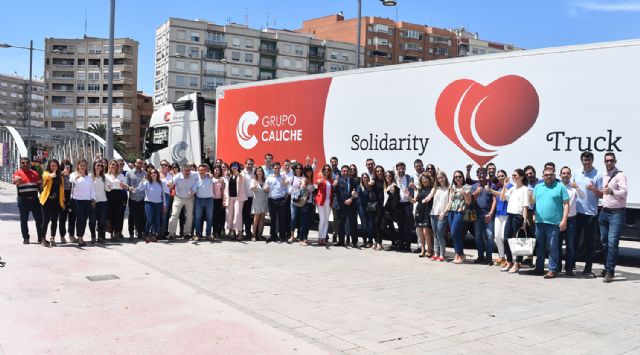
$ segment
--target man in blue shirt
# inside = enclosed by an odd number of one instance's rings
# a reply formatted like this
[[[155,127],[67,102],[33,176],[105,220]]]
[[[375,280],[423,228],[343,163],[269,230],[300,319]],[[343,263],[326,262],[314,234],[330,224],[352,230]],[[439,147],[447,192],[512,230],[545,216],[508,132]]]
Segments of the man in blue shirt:
[[[535,204],[536,232],[536,268],[530,272],[537,275],[542,275],[544,272],[544,265],[546,252],[548,249],[549,257],[549,271],[544,275],[545,279],[555,278],[559,271],[559,256],[560,250],[558,240],[560,231],[564,231],[567,226],[567,222],[569,211],[569,195],[564,185],[556,180],[555,174],[553,168],[546,168],[543,173],[544,182],[535,186],[533,193],[533,201]]]
[[[581,154],[580,158],[582,165],[582,169],[576,169],[577,172],[572,179],[585,194],[577,197],[576,209],[577,213],[576,218],[576,245],[586,244],[585,266],[583,270],[583,275],[592,275],[592,268],[595,238],[597,225],[598,205],[599,199],[596,192],[602,189],[602,176],[593,165],[594,156],[592,152],[586,151]]]
[[[477,218],[474,224],[474,232],[478,257],[473,262],[477,264],[485,264],[493,265],[492,255],[494,246],[494,215],[496,204],[496,199],[494,195],[490,193],[490,189],[495,190],[496,186],[487,179],[487,169],[480,166],[477,170],[477,175],[478,181],[472,185],[473,208],[475,209]]]
[[[274,173],[265,180],[264,191],[268,193],[268,201],[270,220],[270,237],[266,240],[266,244],[273,241],[285,241],[289,226],[285,220],[285,214],[289,207],[286,203],[287,180],[285,176],[281,175],[281,164],[278,162],[274,162],[273,167]]]

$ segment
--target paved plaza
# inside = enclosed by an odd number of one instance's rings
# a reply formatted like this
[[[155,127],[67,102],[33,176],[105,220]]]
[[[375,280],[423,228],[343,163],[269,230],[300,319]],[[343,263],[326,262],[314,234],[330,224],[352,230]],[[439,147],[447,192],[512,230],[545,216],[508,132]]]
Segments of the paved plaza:
[[[542,277],[501,273],[496,266],[427,261],[412,254],[337,247],[320,247],[258,242],[173,242],[112,244],[79,248],[74,243],[52,248],[21,244],[14,186],[0,184],[0,257],[8,263],[0,271],[0,354],[28,354],[35,353],[76,354],[81,353],[298,354],[335,353],[459,354],[464,353],[566,354],[581,353],[604,354],[640,353],[640,292],[639,243],[623,242],[625,265],[617,268],[615,282],[605,285],[600,278],[563,277],[545,281]],[[116,275],[114,280],[90,281],[87,276]],[[465,249],[469,259],[476,257],[474,249]],[[594,270],[598,274],[602,267],[596,263]]]

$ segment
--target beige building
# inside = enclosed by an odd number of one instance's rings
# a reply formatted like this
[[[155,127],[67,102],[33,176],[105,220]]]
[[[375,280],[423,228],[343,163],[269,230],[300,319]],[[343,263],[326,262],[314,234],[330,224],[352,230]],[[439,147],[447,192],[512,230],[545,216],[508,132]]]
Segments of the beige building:
[[[335,71],[354,69],[356,64],[356,54],[355,45],[347,43],[320,40],[309,34],[303,34],[292,31],[267,29],[259,30],[236,24],[219,25],[208,21],[171,18],[156,29],[156,52],[154,105],[155,109],[194,91],[200,91],[205,97],[214,98],[216,87],[223,85],[229,85],[245,82]]]
[[[458,52],[458,56],[467,56],[489,54],[519,50],[523,50],[510,44],[504,44],[486,40],[480,38],[477,32],[473,33],[468,31],[463,27],[453,29],[448,30],[455,33],[457,38]]]
[[[29,80],[19,76],[0,74],[0,125],[12,126],[18,128],[27,127],[28,123],[27,117],[28,97],[28,90]],[[40,80],[32,80],[31,111],[30,109],[31,121],[31,127],[43,127],[44,109],[44,82]]]
[[[45,113],[44,126],[56,130],[65,130],[86,129],[93,124],[106,124],[108,109],[108,75],[109,39],[86,37],[79,39],[45,38]],[[115,39],[113,71],[113,96],[112,117],[114,134],[122,135],[123,142],[132,142],[138,134],[131,134],[132,121],[137,102],[137,76],[138,42],[129,38]]]

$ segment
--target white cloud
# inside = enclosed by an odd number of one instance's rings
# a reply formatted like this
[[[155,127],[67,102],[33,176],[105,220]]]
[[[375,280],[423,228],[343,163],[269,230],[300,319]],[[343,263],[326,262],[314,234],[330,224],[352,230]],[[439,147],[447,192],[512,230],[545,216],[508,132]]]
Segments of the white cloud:
[[[614,3],[608,2],[588,2],[578,3],[577,6],[583,10],[587,11],[600,12],[640,12],[640,1],[626,1],[624,2],[618,2]]]

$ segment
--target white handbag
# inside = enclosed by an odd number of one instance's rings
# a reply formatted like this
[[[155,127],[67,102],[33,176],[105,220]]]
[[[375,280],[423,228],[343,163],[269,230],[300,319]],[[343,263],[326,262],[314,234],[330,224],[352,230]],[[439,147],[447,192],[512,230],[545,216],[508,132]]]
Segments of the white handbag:
[[[536,242],[536,239],[528,236],[527,228],[523,229],[519,229],[517,233],[515,238],[509,238],[508,241],[509,245],[512,255],[517,256],[530,256],[534,255]]]

